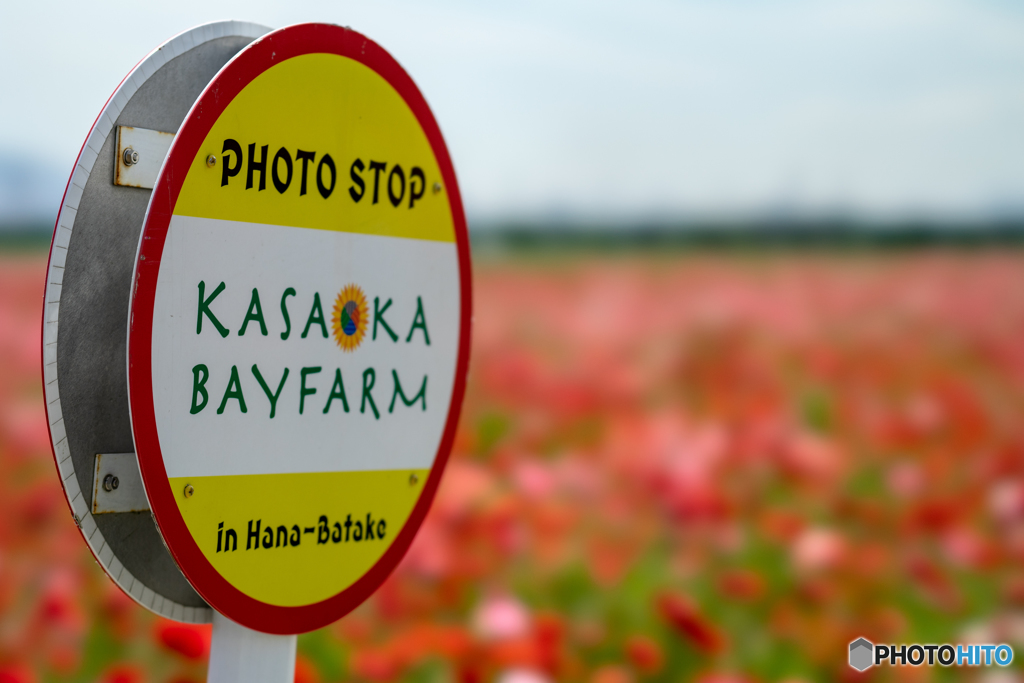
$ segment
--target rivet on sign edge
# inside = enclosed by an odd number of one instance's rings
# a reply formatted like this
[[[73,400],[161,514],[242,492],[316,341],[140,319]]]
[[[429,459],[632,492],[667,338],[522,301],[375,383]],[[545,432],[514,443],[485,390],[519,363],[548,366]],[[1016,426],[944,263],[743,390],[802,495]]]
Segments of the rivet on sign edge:
[[[212,167],[216,165],[216,156],[211,154],[207,156],[206,161],[207,166],[212,168]]]
[[[189,499],[194,493],[194,488],[191,484],[187,484],[184,488],[184,496]]]
[[[415,473],[411,473],[413,474],[410,474],[409,481],[410,485],[416,485],[418,482],[418,477]]]
[[[439,182],[435,182],[433,185],[433,190],[434,194],[438,193],[442,190],[442,186]]]

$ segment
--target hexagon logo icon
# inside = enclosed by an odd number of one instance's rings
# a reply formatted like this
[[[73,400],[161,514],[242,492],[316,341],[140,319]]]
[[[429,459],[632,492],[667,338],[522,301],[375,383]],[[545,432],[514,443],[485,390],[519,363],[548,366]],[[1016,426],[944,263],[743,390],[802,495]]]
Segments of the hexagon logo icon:
[[[849,665],[858,671],[864,671],[873,665],[873,644],[862,637],[850,643],[849,648]]]

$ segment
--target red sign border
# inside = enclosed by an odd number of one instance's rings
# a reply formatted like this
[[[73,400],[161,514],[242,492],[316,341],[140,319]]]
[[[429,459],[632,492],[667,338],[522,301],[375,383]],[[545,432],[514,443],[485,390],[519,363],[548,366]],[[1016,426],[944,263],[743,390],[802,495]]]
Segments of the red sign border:
[[[156,522],[174,560],[197,592],[217,611],[247,628],[275,634],[292,634],[315,630],[342,617],[367,599],[391,573],[407,551],[431,505],[453,444],[465,390],[472,310],[471,267],[467,227],[454,169],[440,130],[420,90],[393,57],[375,42],[355,31],[335,25],[312,23],[285,27],[257,39],[228,62],[199,96],[175,137],[152,194],[140,240],[129,313],[128,364],[129,402],[135,443],[142,476]],[[461,294],[459,345],[455,377],[448,416],[433,467],[416,504],[404,526],[386,552],[360,579],[338,594],[315,604],[292,607],[267,604],[242,593],[217,572],[199,549],[180,514],[166,474],[156,426],[152,377],[152,335],[154,299],[163,249],[172,213],[184,180],[209,131],[231,101],[261,73],[290,58],[311,53],[337,54],[357,61],[382,76],[410,107],[427,137],[437,161],[448,196],[455,230]]]

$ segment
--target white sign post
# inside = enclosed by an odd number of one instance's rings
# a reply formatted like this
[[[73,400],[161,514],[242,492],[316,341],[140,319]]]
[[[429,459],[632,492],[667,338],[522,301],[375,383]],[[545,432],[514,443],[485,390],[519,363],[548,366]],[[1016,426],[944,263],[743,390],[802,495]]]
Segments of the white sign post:
[[[210,658],[208,668],[208,683],[290,683],[294,680],[297,636],[293,635],[273,635],[251,630],[214,611]]]

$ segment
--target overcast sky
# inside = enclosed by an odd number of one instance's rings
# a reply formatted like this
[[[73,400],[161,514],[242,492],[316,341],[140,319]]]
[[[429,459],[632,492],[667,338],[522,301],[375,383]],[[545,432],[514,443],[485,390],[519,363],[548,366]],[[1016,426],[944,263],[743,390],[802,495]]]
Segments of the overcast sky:
[[[602,3],[598,2],[438,3],[175,0],[135,2],[36,2],[9,0],[0,10],[0,221],[19,212],[54,214],[67,175],[91,123],[113,88],[141,57],[169,37],[196,24],[219,19],[243,19],[278,27],[309,20],[339,23],[361,31],[388,49],[415,79],[434,110],[451,150],[471,220],[687,217],[795,212],[854,214],[869,217],[980,217],[1011,213],[1024,217],[1024,3],[1013,0],[863,0],[854,3],[813,0]]]

